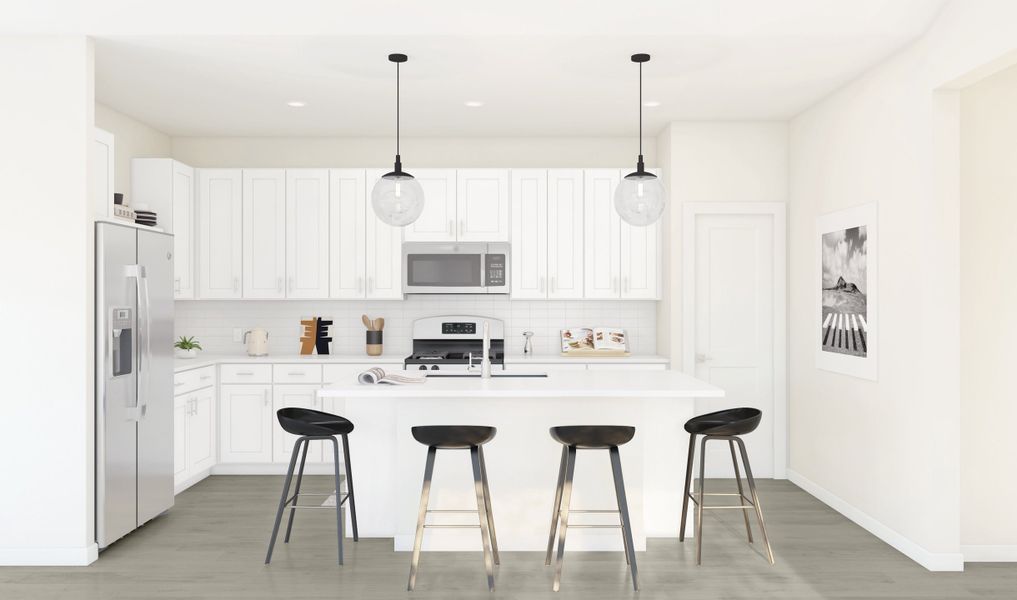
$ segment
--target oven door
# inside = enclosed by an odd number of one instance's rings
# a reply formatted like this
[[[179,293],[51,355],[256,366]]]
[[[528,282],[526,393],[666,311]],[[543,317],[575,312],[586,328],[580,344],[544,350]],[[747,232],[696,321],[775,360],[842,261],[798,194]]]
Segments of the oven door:
[[[407,294],[486,294],[484,271],[486,244],[450,244],[408,243],[403,246],[403,292]]]

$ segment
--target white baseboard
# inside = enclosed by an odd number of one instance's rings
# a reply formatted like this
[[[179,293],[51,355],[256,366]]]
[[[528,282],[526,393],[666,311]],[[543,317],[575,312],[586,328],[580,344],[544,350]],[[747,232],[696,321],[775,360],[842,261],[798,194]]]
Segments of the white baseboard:
[[[174,496],[182,492],[211,475],[212,469],[210,468],[202,471],[176,484],[174,490]]]
[[[0,548],[0,565],[5,566],[86,566],[96,561],[98,557],[98,549],[97,544],[93,543],[85,547],[69,548]]]
[[[1017,545],[962,545],[961,550],[965,562],[1017,562]]]
[[[931,571],[964,571],[965,553],[939,553],[931,552],[832,493],[788,467],[787,476],[791,482],[877,537],[909,558]]]

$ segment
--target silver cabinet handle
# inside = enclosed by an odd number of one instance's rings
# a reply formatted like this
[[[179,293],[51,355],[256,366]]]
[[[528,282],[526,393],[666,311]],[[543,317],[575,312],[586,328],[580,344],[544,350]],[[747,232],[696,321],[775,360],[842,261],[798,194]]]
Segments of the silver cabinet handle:
[[[545,292],[545,278],[540,276],[539,281],[539,290],[540,294]]]
[[[361,277],[357,276],[357,294],[360,294],[364,292],[364,281],[363,277]]]
[[[306,375],[306,373],[302,372],[288,372],[287,375],[290,376],[302,376]]]
[[[175,382],[174,385],[175,387],[179,387],[185,385],[185,382]]]
[[[269,405],[269,398],[268,389],[266,388],[263,393],[264,399],[263,403],[267,408]]]
[[[278,276],[277,281],[277,291],[281,293],[282,291],[283,293],[283,278]]]
[[[613,276],[612,281],[612,289],[613,293],[618,291],[618,278]]]
[[[239,278],[235,277],[233,279],[233,291],[238,291],[239,285]]]
[[[555,294],[556,290],[556,279],[553,275],[550,279],[550,292]]]
[[[241,376],[252,376],[255,374],[252,372],[237,372],[236,375]]]
[[[293,278],[294,277],[289,277],[288,280],[288,292],[292,292],[294,287]]]
[[[447,232],[450,236],[454,234],[454,222],[451,218],[448,222]]]
[[[622,292],[625,293],[629,291],[629,281],[627,277],[623,277],[622,280]]]
[[[367,277],[367,282],[366,291],[368,294],[372,293],[373,285],[373,281],[371,276]]]
[[[174,291],[179,292],[181,291],[181,278],[178,277],[174,279]]]
[[[201,381],[207,380],[212,378],[212,376],[208,375],[204,375],[199,378]]]

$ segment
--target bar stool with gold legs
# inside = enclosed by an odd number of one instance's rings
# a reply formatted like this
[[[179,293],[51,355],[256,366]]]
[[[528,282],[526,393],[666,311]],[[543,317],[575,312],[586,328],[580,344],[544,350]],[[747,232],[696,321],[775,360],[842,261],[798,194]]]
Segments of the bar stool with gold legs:
[[[749,544],[754,542],[748,515],[749,509],[755,511],[767,558],[770,564],[774,565],[774,557],[767,535],[759,499],[745,446],[740,436],[750,433],[758,427],[763,413],[756,408],[735,408],[697,416],[686,422],[685,429],[690,435],[679,540],[684,541],[689,500],[696,504],[696,564],[701,565],[703,518],[704,510],[715,509],[742,509]],[[706,441],[728,441],[734,469],[738,493],[704,493],[705,474],[705,453]],[[701,434],[698,493],[691,489],[696,436]],[[737,496],[740,504],[705,506],[704,496]],[[751,497],[745,497],[735,450],[736,443],[739,448]]]

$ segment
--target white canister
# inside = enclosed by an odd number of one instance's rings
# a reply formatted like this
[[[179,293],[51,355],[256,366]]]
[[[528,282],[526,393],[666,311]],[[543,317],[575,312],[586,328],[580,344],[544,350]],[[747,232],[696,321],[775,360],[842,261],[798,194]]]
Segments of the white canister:
[[[268,333],[265,329],[259,328],[255,328],[244,332],[244,341],[247,347],[247,354],[252,357],[257,356],[264,356],[268,355]]]

